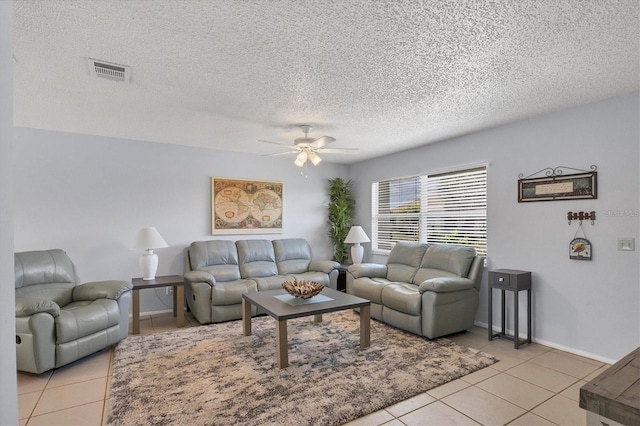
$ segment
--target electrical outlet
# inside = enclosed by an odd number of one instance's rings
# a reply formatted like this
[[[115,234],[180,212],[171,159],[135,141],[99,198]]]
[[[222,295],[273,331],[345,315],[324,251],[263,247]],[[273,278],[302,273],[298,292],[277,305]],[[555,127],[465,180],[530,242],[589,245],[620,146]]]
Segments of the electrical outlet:
[[[165,290],[165,295],[169,295],[173,294],[173,287],[166,287]]]
[[[621,251],[635,251],[635,239],[633,238],[618,238],[618,250]]]

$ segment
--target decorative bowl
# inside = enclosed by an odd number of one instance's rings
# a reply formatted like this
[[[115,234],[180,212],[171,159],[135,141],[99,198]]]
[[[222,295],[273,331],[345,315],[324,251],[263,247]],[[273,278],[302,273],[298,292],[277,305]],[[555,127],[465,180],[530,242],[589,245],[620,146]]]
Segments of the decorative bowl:
[[[287,281],[282,283],[282,287],[291,295],[299,298],[306,299],[313,297],[320,293],[324,287],[321,283],[313,281],[304,280],[300,281],[294,279],[294,281]]]

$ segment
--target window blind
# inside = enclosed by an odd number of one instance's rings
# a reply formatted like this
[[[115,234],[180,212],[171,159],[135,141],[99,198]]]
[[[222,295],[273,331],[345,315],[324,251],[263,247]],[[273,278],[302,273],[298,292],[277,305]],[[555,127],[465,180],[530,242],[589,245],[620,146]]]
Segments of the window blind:
[[[487,208],[486,185],[486,167],[482,167],[445,173],[407,177],[376,182],[372,184],[372,249],[380,251],[390,251],[397,241],[408,241],[470,245],[476,248],[477,254],[486,255],[486,212]]]
[[[373,222],[372,230],[374,247],[383,250],[391,250],[396,241],[419,241],[420,217],[420,176],[414,176],[405,178],[376,182],[373,186],[372,200],[374,200],[372,212]]]
[[[425,202],[426,208],[422,210],[421,234],[425,238],[421,241],[429,243],[444,243],[474,246],[479,255],[486,255],[487,202],[486,191],[486,167],[435,175],[429,175],[422,189],[421,197]]]

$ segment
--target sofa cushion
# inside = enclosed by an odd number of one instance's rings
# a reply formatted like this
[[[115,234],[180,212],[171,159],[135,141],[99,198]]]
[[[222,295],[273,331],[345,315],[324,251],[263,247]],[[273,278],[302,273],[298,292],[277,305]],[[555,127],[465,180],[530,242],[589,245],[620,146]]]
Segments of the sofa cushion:
[[[354,280],[351,288],[353,295],[370,300],[373,303],[382,304],[381,294],[384,287],[390,283],[389,280],[382,278],[374,278],[362,277]]]
[[[387,280],[394,282],[404,282],[411,283],[418,268],[428,247],[426,244],[405,242],[397,242],[389,254],[387,261]]]
[[[120,320],[120,312],[117,301],[110,299],[100,299],[93,301],[80,301],[71,303],[60,310],[60,315],[55,319],[56,329],[56,343],[60,344],[76,340],[83,337],[102,331],[112,326],[118,325]]]
[[[242,278],[270,277],[278,274],[277,266],[275,262],[275,255],[272,242],[268,240],[240,240],[235,243],[238,250],[240,272]]]
[[[460,246],[439,244],[429,246],[419,267],[412,282],[418,284],[426,280],[437,277],[467,277],[471,265],[476,255],[475,248],[467,246]]]
[[[428,280],[435,278],[449,277],[450,278],[458,278],[458,275],[452,273],[447,271],[437,269],[425,268],[420,268],[416,273],[413,280],[412,284],[419,285]]]
[[[312,257],[311,248],[306,240],[301,238],[294,238],[290,239],[272,240],[278,271],[281,275],[308,272]]]
[[[295,278],[291,275],[276,275],[268,277],[257,277],[251,278],[257,283],[257,287],[259,291],[264,291],[271,290],[282,289],[282,283],[286,281],[291,281]]]
[[[384,287],[381,294],[382,302],[384,306],[403,313],[417,316],[421,315],[422,302],[421,295],[416,285],[404,283],[393,283]]]
[[[34,251],[15,253],[14,259],[15,279],[15,288],[26,287],[34,284],[53,283],[70,283],[75,284],[77,280],[74,266],[71,260],[63,250],[57,249],[42,251]]]
[[[229,282],[216,283],[211,290],[211,298],[212,304],[217,306],[238,304],[242,303],[242,294],[257,291],[257,286],[255,280],[248,280],[243,279]]]
[[[73,301],[73,290],[76,284],[72,283],[65,283],[53,282],[51,283],[30,285],[25,287],[15,288],[15,296],[32,299],[44,299],[54,301],[58,306],[62,307],[67,305]]]
[[[214,276],[216,282],[226,282],[240,279],[240,270],[238,264],[238,255],[235,243],[232,241],[216,240],[194,242],[190,245],[189,254],[189,259],[192,270],[198,270],[207,272]]]
[[[15,286],[15,293],[16,297],[47,299],[51,300],[61,307],[73,302],[73,288],[77,282],[75,268],[71,260],[63,250],[57,249],[42,251],[32,251],[15,253],[14,258]]]

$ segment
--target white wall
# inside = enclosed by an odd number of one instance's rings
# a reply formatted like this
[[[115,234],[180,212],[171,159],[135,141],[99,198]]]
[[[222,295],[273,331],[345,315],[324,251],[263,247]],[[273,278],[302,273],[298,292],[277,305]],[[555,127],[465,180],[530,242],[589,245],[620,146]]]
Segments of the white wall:
[[[330,259],[333,251],[326,232],[327,179],[337,176],[347,177],[347,166],[323,162],[317,167],[309,166],[306,179],[300,175],[300,169],[293,164],[293,158],[259,156],[179,146],[21,128],[15,128],[15,211],[14,226],[16,251],[58,248],[65,249],[76,265],[81,280],[122,279],[127,280],[140,276],[138,258],[142,251],[130,249],[138,229],[154,225],[171,247],[155,250],[159,257],[158,275],[183,274],[183,251],[192,241],[212,239],[235,239],[251,238],[266,239],[302,237],[309,241],[317,259]],[[212,176],[283,181],[283,234],[229,236],[211,235],[211,181]],[[141,291],[141,311],[149,312],[171,308],[170,297],[165,295],[163,289]]]
[[[13,349],[15,344],[15,318],[13,248],[12,152],[13,138],[13,85],[12,32],[13,2],[9,1],[0,1],[0,287],[3,297],[0,297],[0,345],[3,349],[0,356],[0,425],[18,424],[18,413],[16,367],[16,355]]]
[[[617,252],[616,237],[635,237],[638,242],[639,176],[638,93],[627,95],[434,144],[347,167],[324,162],[309,171],[308,180],[301,177],[291,160],[117,139],[18,128],[14,130],[15,183],[14,226],[16,251],[62,247],[73,257],[83,280],[115,278],[128,279],[139,275],[137,263],[138,252],[129,249],[138,228],[156,225],[171,247],[157,250],[160,258],[159,274],[182,273],[182,251],[191,241],[223,237],[210,235],[210,176],[219,176],[284,181],[284,233],[254,238],[306,237],[311,243],[317,257],[330,257],[331,249],[325,231],[326,179],[336,176],[355,178],[359,221],[370,233],[370,185],[372,181],[471,163],[489,162],[488,176],[489,268],[513,268],[533,271],[534,286],[534,338],[543,343],[607,361],[617,360],[640,344],[639,252]],[[517,203],[516,183],[519,172],[528,175],[546,167],[565,166],[587,169],[592,164],[598,165],[598,200]],[[577,228],[566,224],[566,211],[594,210],[599,214],[595,227],[585,223],[586,236],[593,244],[594,259],[590,262],[568,260],[568,246]],[[142,292],[142,311],[167,310],[170,299],[162,293]],[[476,321],[486,323],[486,273]],[[384,261],[380,255],[367,260]],[[526,312],[522,303],[522,322]]]
[[[371,183],[382,179],[409,175],[469,163],[488,162],[488,269],[507,268],[532,271],[533,280],[533,335],[536,340],[562,349],[608,361],[618,360],[640,344],[640,292],[638,223],[639,201],[639,105],[637,92],[632,94],[488,130],[361,163],[351,167],[350,176],[358,183],[357,206],[358,221],[370,232],[371,226]],[[517,203],[517,180],[520,173],[527,176],[547,167],[565,166],[587,170],[593,163],[598,169],[598,200]],[[593,247],[593,261],[569,260],[569,244],[577,230],[577,223],[567,224],[567,211],[593,211],[597,212],[596,226],[583,222],[583,228]],[[487,325],[487,292],[485,272],[477,323]],[[616,251],[617,237],[634,237],[638,249],[633,252]],[[384,263],[385,256],[371,256],[369,243],[365,260]],[[521,296],[521,324],[525,324],[526,305]],[[494,303],[499,303],[498,292],[494,292]],[[496,309],[493,322],[500,320]],[[512,316],[512,304],[507,315]]]

